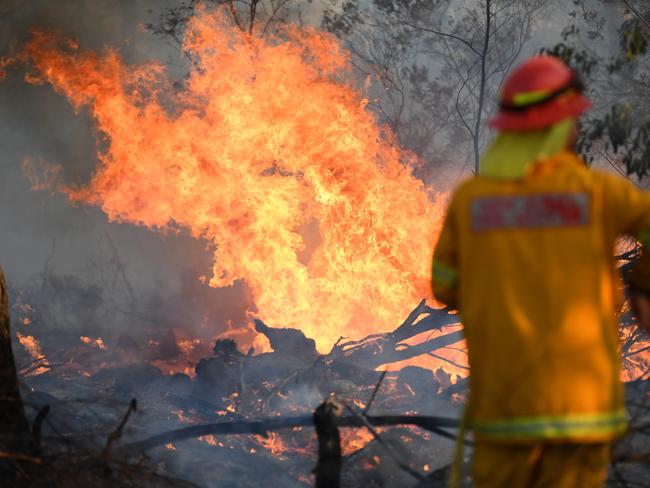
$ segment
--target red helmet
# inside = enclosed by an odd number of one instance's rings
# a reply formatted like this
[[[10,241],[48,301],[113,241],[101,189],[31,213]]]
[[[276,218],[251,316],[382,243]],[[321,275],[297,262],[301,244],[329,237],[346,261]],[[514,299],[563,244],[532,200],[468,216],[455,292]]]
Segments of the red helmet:
[[[507,79],[501,93],[499,113],[488,122],[491,127],[504,131],[532,131],[542,129],[568,118],[576,118],[590,108],[591,103],[582,93],[584,88],[576,72],[567,66],[558,58],[547,55],[539,55],[531,58],[518,67]]]

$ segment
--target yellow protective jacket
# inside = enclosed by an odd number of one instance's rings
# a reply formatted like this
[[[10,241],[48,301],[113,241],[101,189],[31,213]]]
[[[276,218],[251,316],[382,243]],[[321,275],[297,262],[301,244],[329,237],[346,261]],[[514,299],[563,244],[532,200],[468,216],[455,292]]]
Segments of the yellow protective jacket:
[[[471,396],[468,409],[469,425],[478,439],[489,440],[524,441],[544,439],[599,441],[610,439],[624,431],[627,424],[620,373],[616,314],[623,301],[613,253],[616,239],[622,234],[639,235],[650,223],[650,196],[622,178],[588,168],[573,152],[564,151],[535,164],[525,177],[511,181],[477,176],[466,181],[454,192],[434,255],[432,285],[436,299],[460,310],[469,352]],[[650,259],[646,255],[636,266],[639,284],[650,290]]]

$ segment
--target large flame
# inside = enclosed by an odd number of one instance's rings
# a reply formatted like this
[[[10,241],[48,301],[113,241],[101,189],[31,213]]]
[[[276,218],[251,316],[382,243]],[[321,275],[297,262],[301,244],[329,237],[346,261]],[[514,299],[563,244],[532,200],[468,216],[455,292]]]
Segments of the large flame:
[[[366,107],[365,96],[345,81],[350,75],[348,55],[333,37],[314,29],[286,26],[275,37],[255,38],[237,29],[221,11],[200,10],[188,25],[182,51],[193,61],[187,78],[180,88],[170,81],[162,65],[155,62],[128,67],[113,48],[99,54],[79,49],[75,42],[52,33],[35,32],[21,55],[34,66],[28,82],[49,83],[76,108],[88,107],[100,134],[99,166],[87,187],[65,189],[73,201],[100,206],[111,220],[137,224],[160,230],[183,228],[210,243],[215,253],[210,286],[225,287],[243,279],[253,293],[259,316],[272,325],[299,327],[325,350],[342,334],[349,337],[395,328],[420,298],[430,295],[428,283],[432,248],[442,216],[440,199],[412,174],[415,158],[397,146],[390,132],[380,126]]]

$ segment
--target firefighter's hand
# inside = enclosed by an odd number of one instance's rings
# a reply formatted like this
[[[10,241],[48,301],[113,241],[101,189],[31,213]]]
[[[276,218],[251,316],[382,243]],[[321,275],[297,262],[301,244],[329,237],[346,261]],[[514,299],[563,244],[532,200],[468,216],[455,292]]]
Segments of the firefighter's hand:
[[[650,332],[650,294],[644,291],[632,289],[630,293],[630,298],[632,309],[637,320],[638,325],[646,331]]]

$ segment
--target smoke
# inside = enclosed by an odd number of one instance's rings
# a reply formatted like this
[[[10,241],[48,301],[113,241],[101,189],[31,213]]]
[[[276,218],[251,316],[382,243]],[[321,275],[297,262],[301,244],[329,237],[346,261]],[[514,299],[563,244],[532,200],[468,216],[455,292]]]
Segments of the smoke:
[[[181,233],[158,234],[126,224],[109,223],[103,213],[95,209],[70,205],[66,196],[45,189],[53,180],[43,181],[43,168],[57,167],[59,171],[46,176],[74,184],[88,181],[97,164],[96,136],[93,123],[87,111],[76,113],[67,101],[48,86],[36,86],[24,83],[23,72],[9,66],[0,85],[0,148],[2,155],[2,177],[0,181],[0,263],[13,290],[11,301],[35,299],[43,322],[54,328],[59,320],[51,302],[78,303],[42,285],[63,286],[62,276],[74,276],[76,285],[69,294],[78,294],[84,288],[99,287],[104,306],[128,313],[101,314],[102,323],[91,324],[98,328],[131,328],[136,316],[145,313],[146,323],[157,326],[173,326],[210,323],[213,331],[243,323],[248,302],[245,288],[240,284],[221,290],[209,289],[198,282],[198,276],[210,266],[210,254],[204,244]],[[180,2],[172,0],[97,1],[93,0],[32,1],[4,0],[0,9],[0,40],[4,48],[0,53],[0,59],[28,39],[30,28],[56,29],[75,39],[87,47],[98,50],[107,45],[114,46],[128,63],[155,58],[167,65],[172,72],[182,73],[184,66],[177,48],[146,31],[141,25],[156,21],[163,10]],[[18,297],[17,289],[23,290],[25,296]],[[44,273],[51,276],[52,280],[43,280]]]

